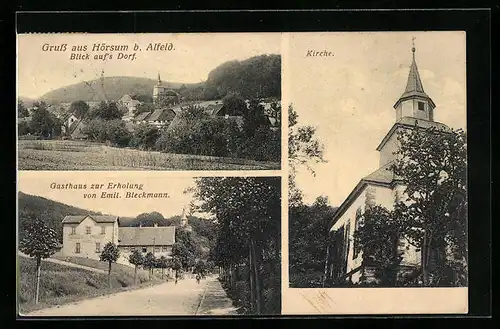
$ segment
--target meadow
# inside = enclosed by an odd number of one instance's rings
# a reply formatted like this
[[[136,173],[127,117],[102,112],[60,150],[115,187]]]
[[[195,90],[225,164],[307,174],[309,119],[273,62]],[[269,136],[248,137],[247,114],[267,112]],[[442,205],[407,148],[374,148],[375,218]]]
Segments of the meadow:
[[[164,153],[155,151],[145,151],[128,148],[119,148],[100,143],[85,141],[55,140],[18,140],[18,170],[25,170],[146,170],[280,170],[280,164],[275,162],[266,162],[243,159],[193,155]]]
[[[19,311],[21,314],[48,307],[74,302],[85,299],[118,292],[142,287],[152,284],[164,282],[156,273],[149,282],[147,271],[140,269],[138,272],[138,284],[134,286],[134,269],[125,265],[113,264],[111,274],[111,289],[108,285],[108,279],[107,274],[98,273],[79,268],[76,268],[54,263],[43,261],[41,266],[40,287],[39,303],[35,305],[34,300],[36,281],[36,262],[33,258],[18,257],[18,299]],[[86,261],[75,261],[75,263],[85,263],[83,265],[101,269],[107,268],[107,264],[97,261],[90,262]]]

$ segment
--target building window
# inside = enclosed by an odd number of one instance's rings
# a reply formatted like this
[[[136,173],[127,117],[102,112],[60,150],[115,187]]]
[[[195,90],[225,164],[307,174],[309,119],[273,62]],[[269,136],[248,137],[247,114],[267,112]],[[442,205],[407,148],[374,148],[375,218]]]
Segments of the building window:
[[[424,111],[425,109],[425,104],[422,102],[417,102],[418,106],[418,110]]]
[[[163,252],[167,252],[168,251],[168,247],[167,246],[163,246],[162,249]]]
[[[80,248],[80,243],[76,243],[75,248],[75,253],[78,253],[76,254],[80,253],[81,249]]]
[[[91,234],[91,228],[92,227],[88,226],[86,228],[86,234]]]
[[[130,251],[132,252],[135,251],[135,247],[130,247]]]
[[[160,250],[160,248],[159,247],[155,247],[154,250],[154,252],[159,252]]]
[[[103,226],[101,228],[101,234],[103,234],[103,236],[106,232],[106,228],[107,227]]]
[[[76,227],[72,227],[71,230],[71,235],[75,235],[76,233]]]
[[[100,243],[98,242],[96,242],[96,253],[97,253],[101,252]]]
[[[147,248],[145,247],[143,247],[142,250],[143,253],[146,253],[147,252]]]

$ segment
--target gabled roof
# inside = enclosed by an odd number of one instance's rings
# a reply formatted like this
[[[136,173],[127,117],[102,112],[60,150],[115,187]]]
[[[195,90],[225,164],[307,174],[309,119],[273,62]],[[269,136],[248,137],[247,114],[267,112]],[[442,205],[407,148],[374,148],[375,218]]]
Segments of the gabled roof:
[[[166,245],[173,245],[175,242],[175,226],[167,226],[165,227],[120,227],[118,233],[120,246],[151,246],[155,245],[159,246]]]
[[[221,102],[220,104],[211,104],[204,107],[205,112],[210,115],[217,115],[223,107],[224,106]]]
[[[134,118],[134,120],[141,121],[146,120],[146,118],[152,113],[150,112],[143,112],[139,114]]]
[[[331,221],[329,227],[333,226],[337,221],[345,212],[349,207],[357,198],[363,190],[365,186],[370,185],[382,186],[389,188],[393,186],[398,180],[398,177],[396,177],[390,168],[392,164],[392,161],[368,175],[361,179],[360,181],[344,201],[339,207],[333,216]]]
[[[81,223],[84,219],[88,217],[92,218],[95,222],[100,223],[114,223],[115,221],[119,221],[119,219],[117,216],[97,215],[78,215],[74,216],[70,215],[71,216],[66,216],[62,221],[63,224],[77,224]]]
[[[175,116],[176,115],[174,111],[169,109],[156,109],[147,119],[147,121],[165,121],[172,120]]]

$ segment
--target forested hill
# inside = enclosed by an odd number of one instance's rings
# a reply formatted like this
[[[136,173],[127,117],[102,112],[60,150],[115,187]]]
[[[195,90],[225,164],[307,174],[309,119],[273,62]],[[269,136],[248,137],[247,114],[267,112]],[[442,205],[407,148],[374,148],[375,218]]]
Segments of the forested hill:
[[[62,242],[62,221],[65,216],[70,215],[85,215],[89,214],[94,215],[100,215],[101,213],[91,211],[79,208],[48,199],[19,192],[18,196],[19,214],[20,234],[22,237],[22,222],[29,219],[31,217],[41,218],[48,226],[55,230]]]
[[[152,95],[153,87],[157,81],[152,79],[137,77],[117,76],[119,77],[106,77],[102,79],[96,79],[67,86],[48,92],[40,98],[48,104],[68,103],[79,100],[90,101],[115,100],[119,99],[126,94],[131,95]],[[164,86],[176,89],[183,85],[179,83],[175,83],[163,82]]]
[[[265,98],[270,97],[281,98],[281,56],[277,54],[256,56],[242,61],[228,61],[214,68],[208,75],[207,81],[193,84],[173,82],[163,82],[164,87],[175,89],[185,101],[190,101],[219,99],[230,93],[237,93],[246,98]],[[115,76],[78,83],[59,88],[45,94],[38,100],[42,100],[49,104],[69,103],[80,100],[87,101],[116,100],[127,94],[131,96],[136,95],[145,95],[152,96],[153,87],[158,80],[148,78],[124,76]],[[160,73],[164,71],[159,68]]]
[[[229,61],[217,67],[210,72],[206,84],[206,89],[215,88],[221,97],[230,92],[238,93],[245,98],[258,98],[275,97],[280,98],[281,94],[281,56],[276,54],[270,55],[262,55],[253,57],[243,61]]]

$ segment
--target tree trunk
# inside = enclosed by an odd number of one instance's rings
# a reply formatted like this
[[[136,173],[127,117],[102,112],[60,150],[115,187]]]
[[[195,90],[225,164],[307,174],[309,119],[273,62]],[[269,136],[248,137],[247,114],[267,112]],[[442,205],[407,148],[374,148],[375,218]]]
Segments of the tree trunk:
[[[162,268],[161,275],[162,281],[164,278],[164,268]]]
[[[258,267],[259,263],[256,257],[257,254],[254,240],[252,238],[250,239],[252,258],[252,269],[254,274],[255,290],[255,294],[256,312],[257,314],[261,314],[261,300],[260,285],[258,271]]]
[[[325,263],[324,274],[322,285],[322,287],[325,287],[325,283],[327,279],[328,271],[329,260],[330,250],[330,246],[328,243],[327,247]]]
[[[139,266],[135,265],[134,276],[134,284],[137,284],[137,267]]]
[[[428,242],[427,231],[424,231],[424,235],[423,242],[421,248],[421,265],[423,281],[424,286],[427,286],[429,282],[429,275],[427,267],[428,255],[429,252],[428,247]]]
[[[110,262],[108,262],[108,285],[110,289],[111,287],[111,278],[110,273],[111,275],[111,269],[112,263]]]
[[[41,258],[37,257],[36,262],[36,283],[35,300],[35,304],[38,304],[39,298],[39,290],[40,282],[41,264]]]
[[[149,280],[151,281],[152,279],[152,270],[150,267],[148,271]]]
[[[253,270],[252,265],[253,267],[253,259],[251,243],[249,243],[249,264],[248,268],[250,288],[250,302],[251,310],[252,312],[256,312],[256,304],[255,302],[256,298],[255,289],[255,279]]]

